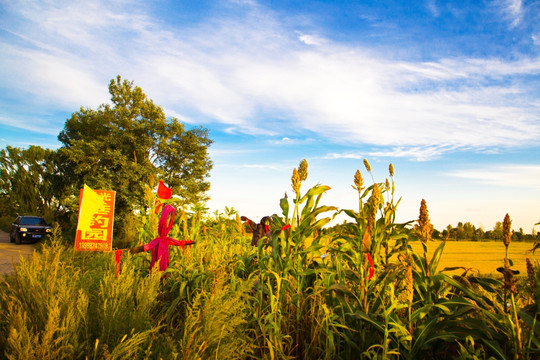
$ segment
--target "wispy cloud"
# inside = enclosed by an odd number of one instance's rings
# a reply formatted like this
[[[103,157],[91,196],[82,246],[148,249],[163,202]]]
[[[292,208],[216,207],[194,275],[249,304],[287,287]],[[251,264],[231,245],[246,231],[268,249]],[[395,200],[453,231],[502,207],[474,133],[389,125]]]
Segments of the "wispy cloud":
[[[403,158],[412,159],[418,161],[427,161],[432,160],[437,158],[446,152],[454,150],[452,147],[436,146],[432,146],[420,147],[412,146],[410,147],[401,147],[391,148],[387,150],[383,151],[370,152],[368,156],[372,157],[395,158]]]
[[[532,101],[539,87],[522,79],[524,75],[539,75],[540,59],[534,58],[508,61],[466,57],[427,62],[393,61],[362,47],[344,45],[291,29],[280,23],[278,18],[251,2],[238,3],[241,20],[212,17],[190,27],[174,27],[142,13],[146,4],[125,1],[113,4],[106,2],[68,2],[58,5],[39,3],[31,6],[13,5],[10,9],[24,24],[9,30],[25,39],[33,39],[32,48],[22,43],[8,44],[0,39],[6,55],[0,61],[3,81],[35,98],[76,110],[77,105],[94,106],[107,100],[105,84],[118,73],[137,82],[147,94],[174,116],[196,122],[225,124],[230,132],[298,138],[307,132],[316,134],[332,142],[366,144],[392,147],[386,154],[426,159],[452,149],[483,149],[499,146],[516,147],[534,143],[540,136],[540,105]],[[517,20],[523,5],[517,1],[507,5]]]
[[[510,165],[497,165],[468,170],[460,170],[448,173],[448,175],[465,179],[468,179],[485,184],[505,187],[520,188],[528,188],[540,190],[540,165]]]
[[[428,0],[426,4],[426,6],[429,11],[432,15],[432,16],[437,17],[439,16],[440,12],[438,7],[434,0]]]
[[[448,152],[456,150],[456,147],[442,146],[411,146],[409,147],[390,147],[377,151],[351,152],[351,151],[340,153],[333,152],[323,156],[323,159],[353,159],[376,158],[404,158],[416,161],[428,161],[433,160]]]
[[[315,35],[304,34],[300,33],[299,36],[299,40],[307,45],[320,45],[326,42],[326,40]]]
[[[0,113],[0,124],[6,125],[13,128],[17,129],[24,130],[34,133],[41,134],[53,135],[55,136],[59,134],[60,128],[56,127],[49,124],[42,119],[38,118],[30,118],[26,116],[22,115],[15,118],[11,116],[1,115]]]
[[[346,152],[340,153],[332,152],[334,153],[329,153],[322,157],[322,158],[327,160],[342,159],[364,159],[367,155],[362,153],[356,152]]]
[[[502,6],[502,10],[505,15],[508,19],[510,23],[511,27],[516,27],[521,23],[523,16],[523,7],[522,0],[503,0],[501,6]]]

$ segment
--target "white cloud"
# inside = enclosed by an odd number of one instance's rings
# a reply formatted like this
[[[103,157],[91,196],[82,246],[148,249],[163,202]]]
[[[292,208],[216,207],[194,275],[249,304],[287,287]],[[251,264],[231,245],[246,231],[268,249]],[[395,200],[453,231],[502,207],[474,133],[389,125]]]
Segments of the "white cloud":
[[[521,23],[523,15],[523,11],[522,0],[504,0],[503,5],[503,10],[506,15],[511,23],[511,27],[516,27]]]
[[[322,158],[327,160],[342,159],[364,159],[365,157],[363,154],[354,152],[337,153],[333,152],[335,153],[330,153],[322,157]]]
[[[426,6],[430,13],[435,17],[439,17],[440,13],[440,12],[435,1],[436,0],[428,0]]]
[[[447,151],[462,148],[482,150],[499,146],[516,147],[532,143],[540,137],[540,104],[533,100],[539,88],[522,77],[540,74],[540,58],[513,60],[455,58],[426,63],[392,61],[363,48],[345,46],[285,28],[278,20],[253,4],[242,3],[250,9],[241,14],[242,21],[213,18],[189,28],[177,28],[143,14],[145,4],[92,2],[67,2],[61,5],[12,6],[25,20],[21,26],[12,30],[24,39],[33,39],[31,48],[23,42],[2,45],[8,55],[0,59],[2,81],[43,103],[49,102],[74,110],[80,105],[94,107],[108,100],[105,84],[118,73],[135,82],[157,103],[163,105],[169,114],[193,123],[219,122],[227,125],[229,132],[292,138],[308,131],[334,142],[391,146],[391,150],[374,155],[390,154],[426,160]],[[523,6],[519,1],[507,4],[507,8],[517,19]]]
[[[0,60],[0,66],[10,70],[14,80],[10,85],[11,89],[16,89],[24,93],[29,93],[35,98],[31,100],[48,107],[47,103],[51,102],[62,107],[77,110],[81,105],[95,107],[104,101],[107,97],[107,90],[105,84],[100,84],[92,73],[93,65],[84,59],[62,54],[53,55],[30,49],[21,49],[7,44],[4,48],[4,55]]]
[[[37,118],[29,118],[23,115],[15,117],[11,116],[6,116],[0,115],[0,123],[16,129],[26,130],[33,133],[51,135],[58,135],[60,129],[52,125],[41,119]],[[6,139],[1,139],[4,141]]]
[[[460,170],[448,173],[448,175],[465,179],[468,179],[485,184],[504,187],[519,188],[529,188],[537,190],[540,190],[540,165],[514,165],[510,164],[506,165],[487,166],[469,170]]]
[[[413,146],[409,147],[390,147],[384,150],[376,151],[356,152],[330,153],[324,156],[323,159],[354,159],[361,160],[365,158],[404,158],[417,161],[429,161],[437,158],[447,152],[455,150],[455,147],[441,146],[426,146],[422,147],[418,146]]]
[[[318,45],[322,44],[326,42],[325,40],[315,35],[304,34],[300,34],[299,36],[299,40],[305,44],[308,45]]]
[[[417,147],[413,146],[404,148],[400,147],[395,148],[391,148],[385,151],[369,152],[369,157],[401,158],[412,159],[418,161],[427,161],[432,160],[439,157],[444,153],[452,149],[448,147],[437,146]]]

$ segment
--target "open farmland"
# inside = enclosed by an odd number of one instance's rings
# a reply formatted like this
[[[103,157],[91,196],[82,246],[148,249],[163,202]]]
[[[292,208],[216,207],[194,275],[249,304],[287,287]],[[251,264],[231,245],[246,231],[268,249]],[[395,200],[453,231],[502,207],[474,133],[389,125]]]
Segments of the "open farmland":
[[[481,274],[498,274],[496,269],[504,265],[505,251],[505,247],[502,241],[476,242],[478,241],[447,241],[439,265],[439,270],[443,270],[446,267],[458,267],[471,268],[473,272],[478,272]],[[511,269],[519,270],[521,275],[527,275],[526,262],[526,257],[533,261],[540,261],[540,251],[536,251],[534,254],[530,251],[533,245],[531,242],[512,242],[509,247],[508,256],[514,264]],[[432,241],[428,243],[428,253],[431,256],[440,243],[439,241]],[[421,245],[418,241],[410,244],[414,250],[418,252],[422,251]],[[455,273],[460,273],[464,271],[460,269],[452,272]]]

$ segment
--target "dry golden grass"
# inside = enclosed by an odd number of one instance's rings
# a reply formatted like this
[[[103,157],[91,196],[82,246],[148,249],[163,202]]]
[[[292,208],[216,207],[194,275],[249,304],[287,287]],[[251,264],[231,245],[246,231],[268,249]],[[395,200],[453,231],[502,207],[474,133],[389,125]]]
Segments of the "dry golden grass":
[[[499,267],[504,266],[505,247],[502,241],[479,242],[469,241],[447,241],[439,266],[439,270],[449,267],[453,267],[460,266],[472,269],[482,274],[499,274],[496,270]],[[532,243],[528,242],[512,242],[509,247],[508,252],[508,256],[513,262],[512,269],[520,270],[520,276],[527,276],[527,271],[526,258],[530,258],[533,263],[540,260],[540,253],[538,250],[534,255],[529,251],[532,247]],[[427,243],[429,256],[431,256],[439,244],[439,241],[431,241]],[[422,251],[420,242],[412,242],[411,244],[414,250],[418,252]],[[457,270],[456,273],[463,270]]]

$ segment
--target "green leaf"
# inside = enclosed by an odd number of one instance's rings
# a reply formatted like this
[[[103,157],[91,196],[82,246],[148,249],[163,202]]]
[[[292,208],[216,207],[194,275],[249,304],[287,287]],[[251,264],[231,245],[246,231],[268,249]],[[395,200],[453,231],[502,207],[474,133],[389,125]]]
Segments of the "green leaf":
[[[445,246],[446,242],[442,241],[435,251],[429,264],[429,274],[431,275],[435,274],[441,257]]]
[[[288,219],[289,208],[289,204],[288,199],[286,193],[284,197],[280,199],[280,206],[282,210],[282,214],[284,215],[285,219]]]
[[[480,277],[470,277],[468,278],[471,283],[475,283],[479,285],[485,290],[492,293],[497,293],[497,288],[498,288],[502,287],[503,283],[499,280],[495,279]]]
[[[519,310],[518,314],[520,319],[521,319],[527,324],[530,329],[532,329],[536,339],[540,339],[540,324],[538,321],[537,317],[540,315],[536,314],[535,318],[531,316],[525,312]]]
[[[315,185],[314,187],[310,188],[307,192],[299,201],[299,203],[303,203],[308,198],[312,198],[317,195],[321,194],[331,189],[329,188],[331,187],[324,185]]]
[[[502,360],[506,360],[507,358],[504,352],[500,346],[498,342],[492,340],[482,339],[481,340],[491,351],[495,356],[498,359]]]

